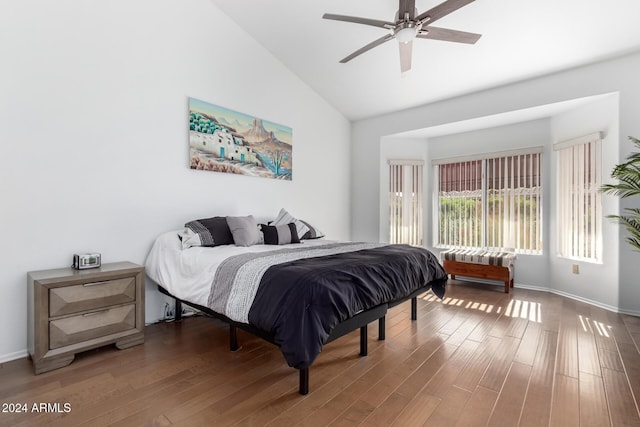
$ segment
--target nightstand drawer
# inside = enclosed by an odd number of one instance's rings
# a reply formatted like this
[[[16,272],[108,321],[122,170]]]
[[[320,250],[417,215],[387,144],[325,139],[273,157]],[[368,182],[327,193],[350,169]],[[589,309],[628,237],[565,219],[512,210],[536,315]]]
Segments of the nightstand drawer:
[[[49,315],[52,317],[75,313],[129,302],[134,302],[136,297],[136,280],[134,276],[120,279],[99,281],[90,282],[78,285],[54,288],[50,289],[49,294]]]
[[[91,312],[76,316],[50,321],[49,328],[49,349],[53,349],[120,332],[136,328],[136,307],[134,303],[128,305]]]

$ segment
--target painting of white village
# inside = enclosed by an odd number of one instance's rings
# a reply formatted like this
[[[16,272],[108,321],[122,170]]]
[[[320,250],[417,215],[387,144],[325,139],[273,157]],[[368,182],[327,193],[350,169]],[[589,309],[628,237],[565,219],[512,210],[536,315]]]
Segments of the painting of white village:
[[[189,97],[189,130],[190,164],[191,169],[231,173],[285,180],[292,180],[292,128],[257,118]]]

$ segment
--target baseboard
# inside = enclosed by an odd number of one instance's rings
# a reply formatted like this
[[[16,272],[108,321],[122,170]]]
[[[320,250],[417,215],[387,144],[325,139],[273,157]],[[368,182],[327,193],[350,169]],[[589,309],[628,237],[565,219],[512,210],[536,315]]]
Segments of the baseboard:
[[[524,289],[539,291],[543,291],[551,293],[565,297],[588,304],[617,313],[622,313],[622,311],[617,307],[606,304],[562,291],[554,289],[526,285],[518,284],[517,287]]]
[[[621,309],[618,311],[621,315],[622,314],[633,316],[640,317],[640,311],[628,310]]]
[[[533,286],[519,284],[515,284],[515,286],[520,288],[553,293],[562,296],[582,302],[616,313],[640,317],[640,311],[628,310],[623,309],[579,296],[565,292],[553,289]]]
[[[17,352],[0,355],[0,364],[19,359],[23,358],[28,356],[28,352],[26,349]]]
[[[514,288],[518,288],[537,291],[549,292],[598,307],[612,312],[640,317],[640,311],[624,310],[614,306],[609,305],[565,292],[549,288],[522,284],[515,282],[514,284]],[[493,285],[504,287],[504,283],[491,280],[470,278],[456,275],[456,281],[460,277],[464,277],[461,280]]]

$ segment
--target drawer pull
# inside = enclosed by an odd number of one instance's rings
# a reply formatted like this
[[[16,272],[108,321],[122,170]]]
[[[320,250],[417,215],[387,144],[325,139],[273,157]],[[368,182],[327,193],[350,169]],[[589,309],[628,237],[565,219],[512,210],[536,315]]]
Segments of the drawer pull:
[[[112,281],[98,281],[100,282],[96,282],[86,283],[82,285],[85,287],[94,286],[106,284]]]
[[[81,316],[86,317],[92,316],[104,313],[109,311],[109,309],[106,309],[98,311],[82,314],[84,315]]]

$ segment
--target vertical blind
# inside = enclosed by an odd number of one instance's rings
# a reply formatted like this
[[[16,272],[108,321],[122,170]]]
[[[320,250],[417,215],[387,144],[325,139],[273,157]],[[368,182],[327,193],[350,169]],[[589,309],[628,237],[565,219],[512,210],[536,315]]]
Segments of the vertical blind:
[[[466,161],[439,165],[439,191],[438,196],[440,211],[440,245],[455,247],[483,247],[483,213],[482,204],[483,196],[482,175],[483,161],[479,160]]]
[[[601,186],[601,135],[597,133],[580,138],[555,144],[554,149],[557,153],[558,198],[557,202],[558,216],[558,252],[560,256],[585,260],[600,261],[602,249],[601,233],[602,223],[602,197],[599,190]]]
[[[542,217],[541,148],[519,152],[488,154],[480,159],[472,159],[456,162],[436,161],[438,185],[437,199],[438,203],[438,245],[446,247],[495,248],[511,248],[521,253],[530,253],[534,254],[542,252],[542,234],[541,221]]]
[[[390,160],[389,165],[389,173],[390,243],[397,244],[407,244],[417,246],[422,246],[423,240],[423,218],[422,195],[423,161],[401,160]]]

